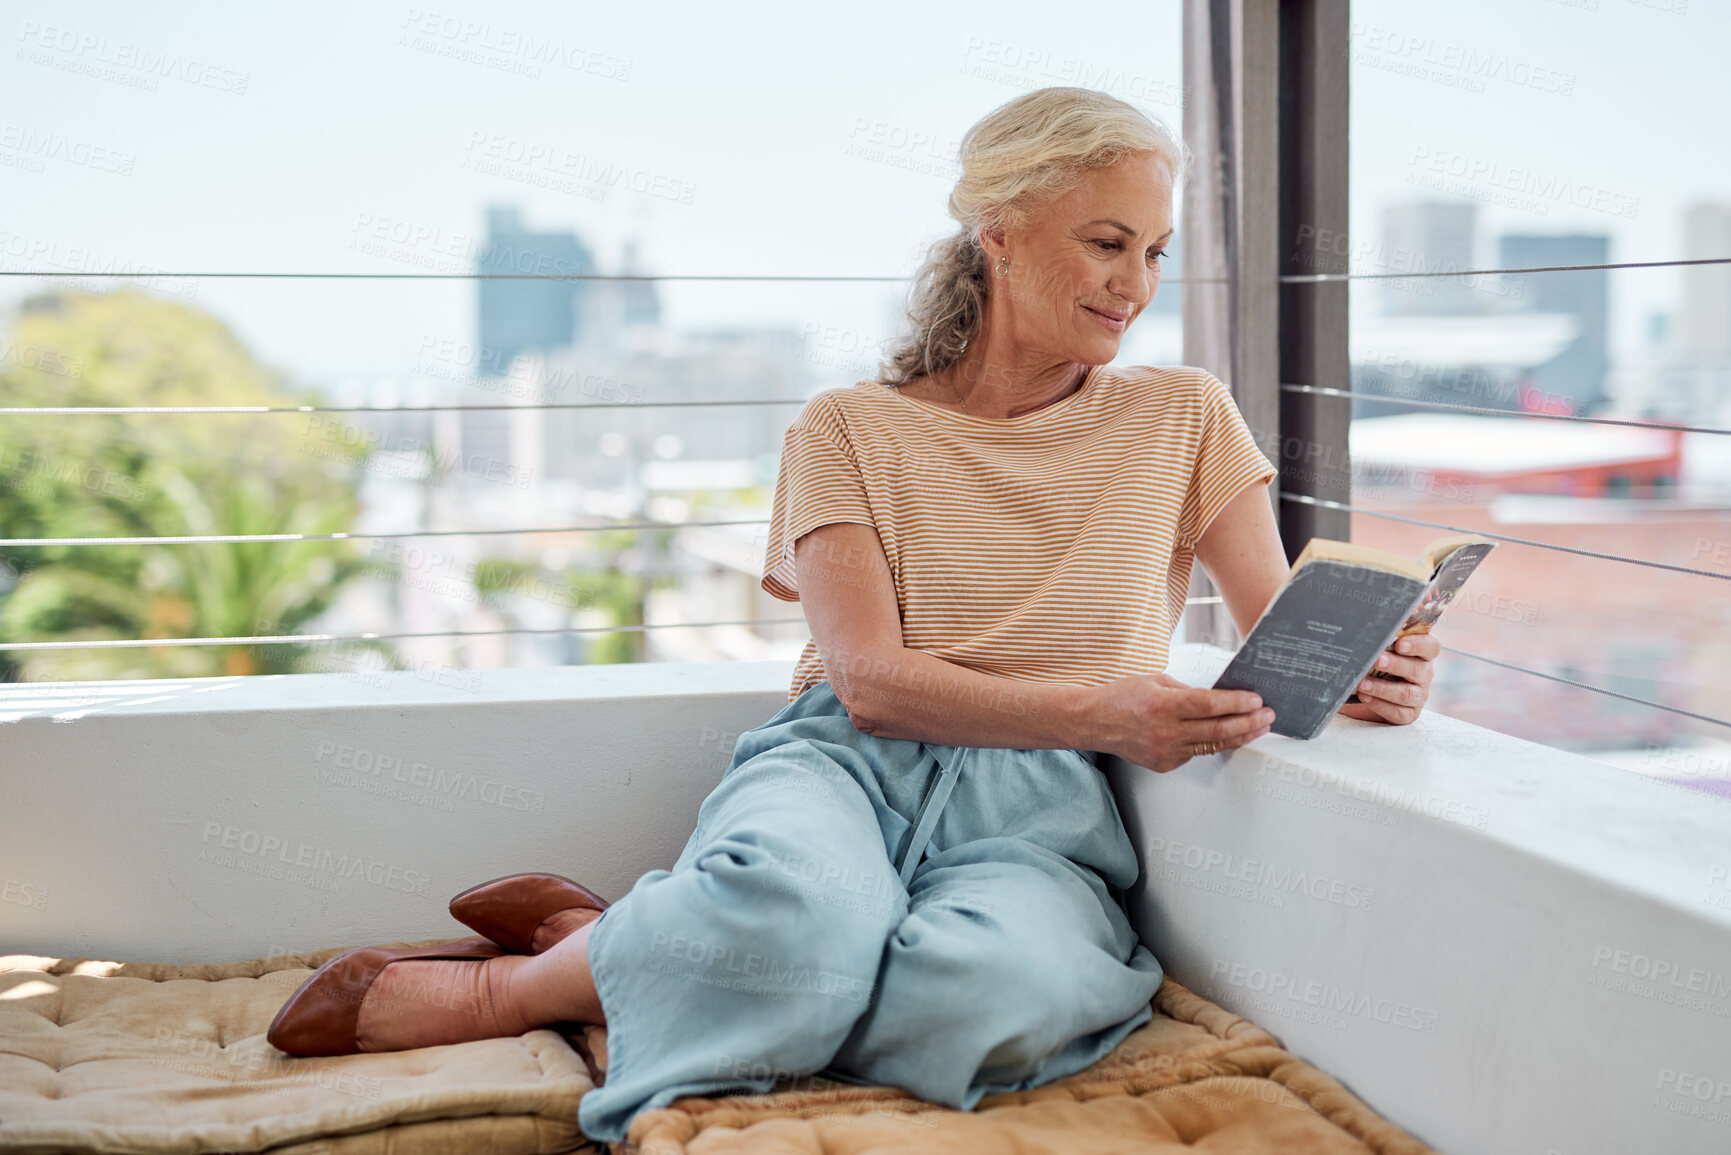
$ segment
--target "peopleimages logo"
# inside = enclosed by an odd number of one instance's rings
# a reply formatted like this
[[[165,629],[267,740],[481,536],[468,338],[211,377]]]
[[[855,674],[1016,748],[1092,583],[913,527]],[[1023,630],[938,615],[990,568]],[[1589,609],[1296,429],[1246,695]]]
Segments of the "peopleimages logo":
[[[1615,190],[1521,165],[1505,165],[1499,160],[1418,145],[1409,163],[1408,182],[1439,188],[1426,180],[1451,179],[1472,186],[1531,197],[1543,213],[1553,202],[1634,220],[1639,211],[1640,198]]]
[[[1374,889],[1296,870],[1290,867],[1281,868],[1268,861],[1243,857],[1194,845],[1153,838],[1150,844],[1149,861],[1178,865],[1205,873],[1216,873],[1225,878],[1288,894],[1301,894],[1348,908],[1370,910],[1376,897]]]
[[[1674,960],[1651,957],[1640,953],[1614,949],[1600,944],[1594,951],[1592,967],[1605,969],[1618,974],[1670,985],[1692,993],[1706,994],[1716,998],[1731,997],[1731,976],[1697,967],[1687,966]]]
[[[1706,1074],[1687,1072],[1668,1067],[1659,1067],[1655,1094],[1650,1105],[1669,1113],[1680,1114],[1721,1124],[1731,1124],[1731,1080]]]
[[[1706,886],[1706,893],[1702,899],[1702,903],[1731,911],[1731,868],[1721,864],[1715,864],[1709,868]]]
[[[205,87],[244,96],[250,81],[250,73],[185,56],[177,51],[113,39],[86,31],[25,21],[17,39],[25,45],[16,58],[80,74],[116,81],[147,91],[158,91],[158,80],[178,80],[196,87]]]
[[[362,775],[384,778],[429,791],[436,796],[458,799],[466,798],[506,809],[542,813],[546,795],[492,777],[465,771],[450,771],[389,754],[324,740],[317,744],[314,761]]]
[[[1272,999],[1281,998],[1324,1011],[1354,1016],[1385,1024],[1434,1035],[1438,1031],[1439,1013],[1407,1003],[1348,988],[1343,988],[1314,981],[1301,982],[1286,974],[1215,958],[1211,965],[1210,978]]]
[[[1383,810],[1416,814],[1483,830],[1488,825],[1489,811],[1484,808],[1416,790],[1409,790],[1374,779],[1353,779],[1338,771],[1302,766],[1263,755],[1259,770],[1263,779],[1318,792],[1330,792],[1359,801],[1368,802]]]
[[[839,975],[820,968],[786,962],[767,955],[739,951],[737,947],[654,931],[644,968],[746,993],[766,996],[775,1001],[784,1001],[789,993],[817,994],[862,1003],[869,999],[873,983],[861,978]]]
[[[45,910],[49,893],[48,887],[37,886],[21,881],[7,878],[0,880],[0,901],[37,910]]]
[[[330,890],[336,879],[356,879],[390,889],[426,896],[432,875],[345,851],[339,854],[331,849],[214,821],[205,822],[198,860],[245,869],[250,873],[285,876],[297,882],[327,874]]]
[[[1686,964],[1676,959],[1658,958],[1637,952],[1600,945],[1594,948],[1591,970],[1586,975],[1587,984],[1600,989],[1678,1007],[1694,1013],[1731,1018],[1731,975]]]

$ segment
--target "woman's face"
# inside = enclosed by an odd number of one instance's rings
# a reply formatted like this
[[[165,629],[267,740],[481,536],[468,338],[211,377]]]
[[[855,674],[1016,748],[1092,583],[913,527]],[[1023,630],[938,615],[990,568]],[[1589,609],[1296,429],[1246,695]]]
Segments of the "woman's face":
[[[1172,236],[1172,177],[1168,165],[1156,154],[1139,152],[1110,167],[1086,170],[1082,183],[1040,209],[1020,227],[985,239],[989,269],[995,270],[1001,253],[1010,256],[1006,276],[987,273],[989,314],[994,335],[1010,338],[1021,353],[1089,364],[1103,364],[1115,359],[1122,335],[1151,301],[1161,279],[1160,253]]]

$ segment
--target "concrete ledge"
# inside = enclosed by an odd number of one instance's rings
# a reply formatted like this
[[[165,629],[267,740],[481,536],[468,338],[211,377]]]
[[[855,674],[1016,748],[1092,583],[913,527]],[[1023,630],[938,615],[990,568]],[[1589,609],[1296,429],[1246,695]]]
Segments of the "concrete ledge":
[[[635,664],[414,674],[313,675],[155,682],[14,685],[0,693],[0,882],[0,951],[202,963],[335,945],[468,933],[445,910],[451,894],[508,872],[543,869],[576,877],[605,897],[618,898],[646,871],[671,865],[693,828],[698,807],[730,760],[737,734],[766,720],[785,704],[793,662]]]
[[[1276,1033],[1291,1050],[1344,1081],[1377,1109],[1442,1150],[1467,1155],[1731,1151],[1731,803],[1428,712],[1411,726],[1393,727],[1338,718],[1313,742],[1270,736],[1228,755],[1194,759],[1166,776],[1105,759],[1145,872],[1127,904],[1143,938],[1177,980]],[[1209,685],[1231,655],[1212,646],[1176,646],[1170,673],[1192,685]]]

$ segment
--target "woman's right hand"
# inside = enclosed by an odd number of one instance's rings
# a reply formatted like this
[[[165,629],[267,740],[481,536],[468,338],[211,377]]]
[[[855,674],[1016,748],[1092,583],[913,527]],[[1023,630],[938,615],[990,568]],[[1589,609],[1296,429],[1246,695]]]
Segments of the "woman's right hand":
[[[1275,712],[1261,704],[1261,696],[1249,690],[1220,690],[1192,687],[1164,673],[1119,678],[1095,689],[1093,721],[1101,736],[1088,748],[1117,755],[1159,773],[1170,771],[1196,755],[1234,749],[1269,733]]]

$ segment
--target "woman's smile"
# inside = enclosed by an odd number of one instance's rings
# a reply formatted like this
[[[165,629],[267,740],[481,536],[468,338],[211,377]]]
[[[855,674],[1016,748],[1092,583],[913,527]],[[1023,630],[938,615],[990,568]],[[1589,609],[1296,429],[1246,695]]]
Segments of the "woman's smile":
[[[1114,314],[1106,312],[1084,305],[1083,309],[1094,317],[1109,330],[1115,333],[1123,333],[1127,327],[1130,317],[1129,313],[1119,314]]]

